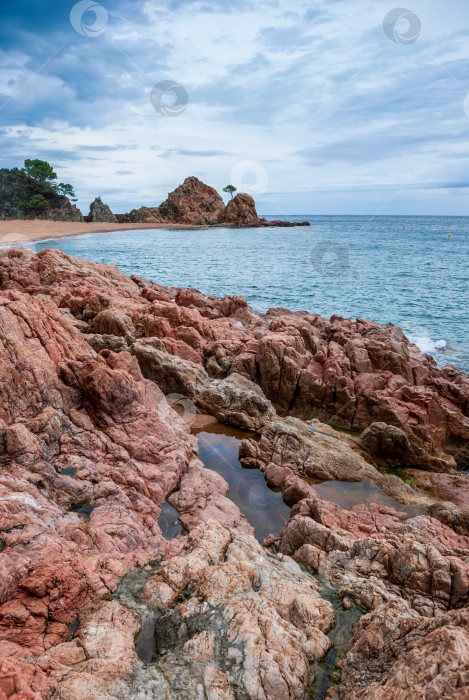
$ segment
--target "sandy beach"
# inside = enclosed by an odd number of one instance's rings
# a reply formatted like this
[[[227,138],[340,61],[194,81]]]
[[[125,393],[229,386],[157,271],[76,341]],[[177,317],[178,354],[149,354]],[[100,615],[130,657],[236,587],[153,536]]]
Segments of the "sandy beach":
[[[37,219],[33,220],[12,220],[0,221],[0,247],[21,243],[27,244],[46,239],[52,239],[101,232],[111,232],[123,230],[160,229],[183,229],[198,228],[193,226],[180,224],[134,223],[119,224],[109,223],[63,222]]]

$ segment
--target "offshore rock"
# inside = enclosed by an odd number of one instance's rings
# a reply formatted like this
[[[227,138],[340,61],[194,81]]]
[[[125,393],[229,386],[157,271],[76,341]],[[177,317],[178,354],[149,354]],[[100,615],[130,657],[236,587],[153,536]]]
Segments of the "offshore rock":
[[[218,223],[225,224],[237,227],[258,227],[262,225],[257,213],[254,199],[249,195],[244,193],[240,193],[230,200],[224,210],[219,216]]]
[[[197,178],[192,176],[185,179],[182,185],[168,195],[167,200],[160,205],[159,210],[161,217],[165,220],[178,223],[200,226],[216,224],[220,214],[224,209],[224,204],[222,199],[215,189],[203,183]]]

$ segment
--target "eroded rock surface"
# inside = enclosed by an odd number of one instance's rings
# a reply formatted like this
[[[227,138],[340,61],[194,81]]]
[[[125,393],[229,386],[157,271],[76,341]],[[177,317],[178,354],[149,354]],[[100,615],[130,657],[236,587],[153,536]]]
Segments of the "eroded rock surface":
[[[85,219],[90,222],[102,222],[117,223],[118,220],[111,210],[109,206],[102,202],[101,198],[97,197],[90,205],[89,215]]]
[[[323,657],[330,645],[326,633],[333,624],[334,614],[330,605],[319,596],[316,582],[287,557],[267,554],[251,535],[244,535],[211,521],[192,532],[180,554],[163,562],[156,574],[148,579],[137,599],[154,616],[156,661],[145,668],[134,656],[128,655],[123,659],[129,669],[127,674],[123,668],[120,697],[142,700],[152,693],[152,697],[169,697],[178,700],[193,698],[267,698],[283,700],[304,698],[311,679],[310,662]],[[68,699],[88,681],[103,693],[102,699],[115,696],[103,687],[109,673],[110,635],[125,634],[124,621],[128,611],[115,610],[113,629],[107,631],[107,644],[101,620],[109,615],[109,603],[78,631],[90,660],[78,662],[60,684],[55,697]],[[128,621],[127,635],[136,633],[134,617]],[[99,631],[97,640],[87,637],[91,624]],[[133,661],[134,679],[129,678],[131,667]],[[123,644],[117,644],[117,660]]]
[[[450,366],[439,370],[432,359],[410,344],[398,328],[361,320],[354,321],[333,317],[329,320],[302,312],[274,309],[264,315],[254,313],[242,297],[227,297],[221,300],[206,296],[194,290],[170,290],[137,277],[135,283],[111,267],[75,260],[57,251],[44,250],[32,257],[2,254],[0,271],[2,287],[37,294],[46,293],[62,308],[67,308],[78,320],[87,322],[93,335],[124,337],[128,349],[142,338],[159,339],[163,344],[155,347],[181,359],[200,365],[212,379],[223,379],[233,374],[242,375],[259,386],[278,411],[306,419],[314,418],[347,428],[359,430],[369,429],[362,437],[362,447],[374,457],[408,466],[450,472],[469,463],[469,378],[462,372]],[[102,347],[106,340],[96,339]]]
[[[455,471],[468,460],[468,376],[451,367],[440,370],[394,327],[275,309],[263,315],[255,313],[242,297],[210,298],[195,290],[168,288],[138,277],[127,278],[114,267],[75,259],[55,250],[31,251],[19,248],[0,252],[0,696],[16,700],[144,699],[152,697],[268,700],[306,698],[313,682],[311,663],[322,659],[330,645],[327,634],[334,623],[333,612],[305,567],[331,583],[345,601],[353,599],[365,610],[344,659],[339,686],[328,691],[331,698],[464,698],[468,686],[467,641],[469,593],[469,517],[466,475]],[[292,512],[279,537],[270,537],[262,548],[220,475],[202,467],[186,415],[177,415],[174,395],[200,411],[257,434],[243,443],[241,456],[247,466],[261,469],[269,485],[280,489]],[[320,495],[322,482],[370,483],[395,504],[360,503],[346,509]],[[186,531],[167,541],[157,522],[164,501],[174,504]],[[418,491],[384,470],[389,466],[414,467],[407,472]],[[365,431],[358,437],[338,432],[326,422]]]
[[[197,178],[192,176],[185,179],[184,183],[169,194],[167,200],[160,205],[159,210],[163,219],[177,223],[181,223],[193,225],[205,225],[216,224],[219,216],[225,207],[222,199],[215,189],[203,183]]]
[[[241,192],[228,202],[227,207],[219,214],[218,223],[242,227],[257,227],[263,225],[257,214],[255,203],[253,198],[249,195]]]

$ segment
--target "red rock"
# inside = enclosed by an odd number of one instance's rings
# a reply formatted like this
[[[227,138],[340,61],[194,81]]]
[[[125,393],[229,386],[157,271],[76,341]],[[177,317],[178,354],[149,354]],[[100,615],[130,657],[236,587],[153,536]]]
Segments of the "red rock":
[[[220,214],[224,209],[224,204],[220,195],[211,187],[202,183],[197,177],[188,177],[178,188],[169,194],[167,200],[160,205],[159,211],[162,218],[173,222],[194,225],[205,225],[216,224]]]
[[[405,471],[413,478],[413,484],[419,489],[440,499],[450,501],[458,505],[469,505],[469,478],[467,474],[437,474],[414,469],[409,469]]]
[[[218,223],[230,225],[238,227],[257,227],[262,225],[257,213],[254,200],[250,195],[244,193],[240,193],[231,199],[225,209],[219,214]]]
[[[400,329],[358,319],[354,322],[336,317],[329,320],[303,312],[292,313],[284,309],[273,309],[266,315],[252,313],[243,298],[233,297],[217,300],[191,290],[169,290],[141,279],[137,284],[109,266],[73,260],[57,251],[42,251],[37,255],[16,249],[1,255],[0,286],[34,294],[48,293],[60,308],[67,308],[79,322],[90,322],[100,334],[123,335],[131,346],[136,334],[160,338],[170,352],[204,365],[212,376],[222,378],[234,371],[259,382],[265,394],[279,410],[305,418],[317,417],[347,428],[362,430],[373,425],[373,439],[363,436],[363,449],[387,454],[385,458],[439,471],[452,471],[457,461],[461,467],[469,462],[469,419],[466,414],[469,382],[465,374],[453,368],[438,369],[433,361],[408,342]]]
[[[322,656],[330,645],[324,635],[332,622],[331,609],[317,594],[315,582],[289,559],[289,555],[316,569],[344,595],[359,602],[371,615],[357,631],[337,693],[347,698],[361,692],[376,697],[448,695],[464,692],[466,668],[464,615],[469,601],[469,511],[455,464],[468,462],[467,376],[452,367],[440,370],[394,327],[275,309],[264,315],[254,313],[240,296],[215,300],[196,291],[167,288],[140,278],[128,279],[114,267],[73,259],[58,251],[0,251],[0,692],[10,700],[35,700],[55,694],[66,700],[94,697],[131,698],[137,684],[169,698],[176,685],[232,699],[240,686],[249,697],[302,698],[308,686],[309,662]],[[295,507],[277,542],[281,553],[275,557],[257,545],[239,509],[227,499],[225,481],[194,464],[195,441],[185,421],[169,408],[163,393],[182,393],[205,413],[260,433],[260,439],[243,442],[243,458],[266,475]],[[420,504],[430,514],[402,521],[390,507],[358,505],[347,510],[320,499],[309,481],[368,479],[401,504]],[[163,613],[171,642],[159,661],[148,671],[133,649],[143,610]],[[380,457],[450,473],[414,477],[445,498],[459,499],[459,505],[420,496],[396,477],[380,473],[371,463]],[[161,504],[169,495],[191,535],[166,542],[158,525]],[[144,593],[131,611],[120,601],[122,577],[131,570],[131,578],[147,575]],[[297,417],[316,417],[367,431],[358,442],[315,420],[305,423]],[[227,640],[230,664],[220,640],[241,638],[249,666]],[[190,201],[181,191],[174,202],[192,217]],[[425,657],[442,673],[425,678]],[[273,408],[297,415],[279,420]],[[206,609],[218,616],[212,626]],[[91,505],[88,513],[72,512]]]

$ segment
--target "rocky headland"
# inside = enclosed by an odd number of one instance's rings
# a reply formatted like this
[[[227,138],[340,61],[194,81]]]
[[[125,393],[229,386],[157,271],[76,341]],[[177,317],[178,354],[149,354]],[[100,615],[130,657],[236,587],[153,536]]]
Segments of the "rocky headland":
[[[302,226],[309,226],[309,222],[286,222],[282,220],[270,221],[258,216],[254,200],[249,194],[239,193],[225,205],[222,198],[214,188],[205,184],[195,177],[191,176],[172,192],[168,194],[168,198],[158,207],[142,207],[122,215],[117,215],[117,220],[122,223],[133,223],[137,222],[162,224],[167,223],[197,226],[214,226],[218,225],[236,227]]]
[[[46,161],[24,161],[30,164],[28,169],[0,169],[0,221],[11,220],[40,220],[47,221],[125,224],[148,224],[191,227],[226,226],[235,227],[304,226],[310,226],[309,222],[268,221],[258,216],[253,198],[246,193],[239,193],[225,206],[223,199],[214,188],[207,185],[194,176],[187,177],[182,184],[169,194],[166,200],[158,206],[143,206],[123,214],[116,214],[97,196],[90,206],[89,212],[85,217],[64,192],[74,196],[73,187],[67,184],[55,185],[56,175]]]
[[[114,267],[69,257],[60,251],[13,248],[0,253],[0,700],[143,700],[149,698],[228,700],[300,700],[308,698],[387,700],[469,698],[469,488],[469,377],[454,367],[441,368],[410,343],[398,327],[277,308],[259,315],[240,296],[213,298],[192,289],[168,288],[137,276],[127,277]],[[231,500],[226,481],[198,458],[198,439],[189,428],[204,417],[243,430],[239,456],[245,468],[261,470],[267,484],[280,491],[290,510],[285,524],[260,543],[243,511]],[[324,485],[359,485],[381,496],[347,507],[326,496]],[[237,221],[247,211],[239,194],[224,210],[214,196],[205,214],[214,222],[224,216]],[[192,219],[195,215],[183,193],[169,198],[162,208],[166,217]],[[338,655],[337,620],[353,610],[357,620]],[[181,525],[174,537],[161,529],[161,514],[171,504]]]

